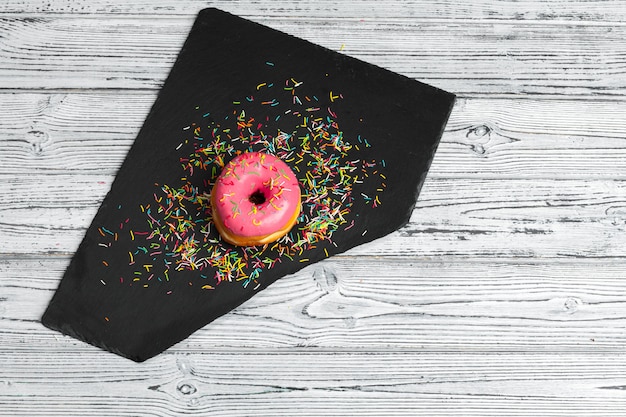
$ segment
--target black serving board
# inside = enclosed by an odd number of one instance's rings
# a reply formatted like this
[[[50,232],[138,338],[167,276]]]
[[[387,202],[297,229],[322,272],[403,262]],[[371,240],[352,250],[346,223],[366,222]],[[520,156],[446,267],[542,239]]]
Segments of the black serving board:
[[[41,320],[45,326],[136,361],[144,362],[236,307],[278,279],[325,258],[386,235],[408,222],[454,102],[455,95],[216,9],[202,9],[158,97]],[[274,154],[286,161],[298,176],[303,195],[302,213],[295,228],[282,240],[264,247],[237,248],[222,242],[212,223],[209,199],[212,185],[224,164],[240,152],[259,151]]]

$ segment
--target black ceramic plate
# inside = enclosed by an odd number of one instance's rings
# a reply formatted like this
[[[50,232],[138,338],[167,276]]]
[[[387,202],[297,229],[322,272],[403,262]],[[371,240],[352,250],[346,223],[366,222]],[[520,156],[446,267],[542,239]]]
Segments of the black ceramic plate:
[[[42,319],[43,325],[139,362],[158,354],[234,308],[276,280],[307,265],[385,235],[407,223],[454,102],[452,94],[218,10],[208,9],[201,11],[155,103],[64,276]],[[224,165],[238,153],[250,151],[267,152],[281,157],[295,172],[302,188],[302,213],[294,229],[282,240],[264,247],[235,247],[223,242],[213,226],[208,202],[212,185]]]

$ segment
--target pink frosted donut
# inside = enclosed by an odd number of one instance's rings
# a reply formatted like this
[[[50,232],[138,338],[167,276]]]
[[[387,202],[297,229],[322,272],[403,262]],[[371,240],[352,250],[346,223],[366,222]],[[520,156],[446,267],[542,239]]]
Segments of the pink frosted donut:
[[[275,241],[287,234],[295,224],[300,213],[301,199],[300,187],[295,175],[286,163],[273,155],[256,152],[240,154],[227,164],[217,179],[211,193],[212,214],[215,225],[223,239],[227,242],[239,246],[261,245]]]

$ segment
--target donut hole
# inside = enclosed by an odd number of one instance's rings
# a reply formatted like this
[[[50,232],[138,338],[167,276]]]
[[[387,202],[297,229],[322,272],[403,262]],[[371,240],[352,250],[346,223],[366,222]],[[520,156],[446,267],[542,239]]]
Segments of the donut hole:
[[[257,205],[261,205],[265,203],[267,199],[267,198],[264,192],[260,189],[259,189],[255,191],[249,196],[249,201],[253,204]]]

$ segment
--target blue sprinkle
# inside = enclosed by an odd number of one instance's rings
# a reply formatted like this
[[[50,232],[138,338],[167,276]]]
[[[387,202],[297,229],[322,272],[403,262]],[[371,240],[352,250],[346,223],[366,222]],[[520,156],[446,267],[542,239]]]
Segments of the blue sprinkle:
[[[207,113],[202,116],[203,118],[209,116],[210,114],[211,113]]]
[[[267,60],[266,65],[270,66],[274,66],[274,63],[273,63],[269,61],[268,62]]]

